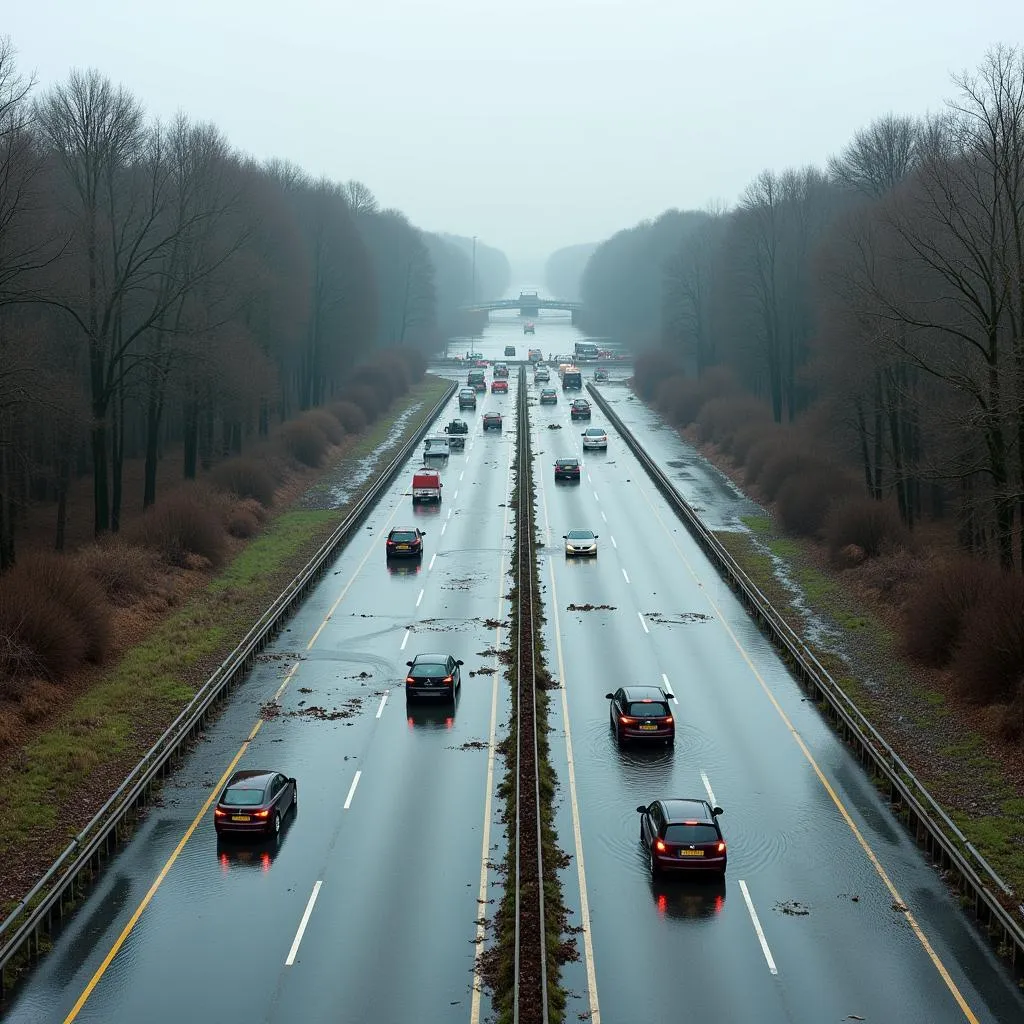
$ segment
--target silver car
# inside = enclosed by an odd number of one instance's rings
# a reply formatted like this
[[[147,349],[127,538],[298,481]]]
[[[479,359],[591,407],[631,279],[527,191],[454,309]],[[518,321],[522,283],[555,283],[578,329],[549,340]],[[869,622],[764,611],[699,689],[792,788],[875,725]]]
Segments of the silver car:
[[[588,556],[596,556],[598,535],[589,530],[570,530],[563,538],[565,542],[565,553],[567,557],[571,557],[583,555]]]
[[[583,443],[583,449],[602,449],[606,450],[608,446],[608,436],[604,429],[597,427],[591,427],[582,433]]]

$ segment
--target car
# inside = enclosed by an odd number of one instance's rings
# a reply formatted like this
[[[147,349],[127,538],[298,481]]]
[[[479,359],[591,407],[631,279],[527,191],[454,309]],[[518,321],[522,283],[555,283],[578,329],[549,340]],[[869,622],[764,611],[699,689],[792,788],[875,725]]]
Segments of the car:
[[[597,555],[597,543],[598,535],[589,530],[570,530],[563,538],[565,542],[565,553],[567,557],[582,555]]]
[[[473,361],[483,360],[483,354],[479,352],[468,352],[466,359]]]
[[[584,449],[601,449],[606,450],[608,446],[608,438],[605,430],[597,427],[591,427],[582,433],[583,440],[582,444]]]
[[[508,379],[496,379],[492,381],[491,388],[491,393],[495,394],[499,393],[506,394],[508,393]]]
[[[407,699],[418,697],[439,697],[454,701],[456,692],[461,686],[461,672],[462,660],[456,660],[452,654],[422,653],[407,662],[408,670],[405,682],[405,691]]]
[[[536,383],[548,383],[550,380],[550,371],[545,367],[541,367],[536,370],[534,379]]]
[[[423,553],[423,545],[422,538],[426,532],[413,528],[392,528],[389,533],[386,540],[386,558],[406,557],[421,558]]]
[[[640,816],[640,841],[648,853],[649,869],[653,878],[667,871],[697,871],[712,872],[724,877],[727,867],[727,845],[717,819],[725,811],[701,798],[674,798],[657,800],[646,806],[640,805],[636,809]]]
[[[476,368],[485,369],[489,366],[488,360],[480,358],[474,361],[474,365]]]
[[[214,827],[218,836],[230,833],[276,835],[280,833],[282,822],[288,811],[297,807],[297,783],[295,778],[276,771],[264,769],[236,770],[229,779],[214,808]]]
[[[531,321],[527,321],[523,327],[523,334],[535,334],[535,324]]]
[[[487,388],[485,374],[483,370],[475,369],[469,372],[467,376],[467,388],[471,389],[475,392],[486,392]]]
[[[503,362],[495,363],[494,370],[494,377],[507,379],[509,376],[509,370],[507,365]]]
[[[571,420],[590,420],[591,416],[591,407],[589,402],[585,399],[574,399],[570,407]]]
[[[441,491],[443,486],[437,470],[424,467],[414,471],[412,487],[412,502],[413,506],[426,502],[435,502],[440,505],[442,499]]]
[[[476,409],[477,402],[475,389],[470,387],[460,389],[459,395],[459,408],[461,412],[464,409]]]
[[[555,481],[562,480],[571,480],[579,482],[581,477],[579,460],[576,458],[561,458],[556,460],[554,467],[554,477]]]
[[[545,388],[541,390],[539,400],[540,404],[557,404],[557,391],[553,388]]]
[[[445,433],[449,435],[449,442],[451,439],[451,435],[467,435],[469,432],[469,426],[467,422],[459,418],[455,418],[448,423],[445,427]]]
[[[450,456],[451,447],[448,437],[431,437],[424,440],[423,459],[446,458]]]
[[[483,418],[483,430],[486,431],[490,429],[501,431],[503,427],[502,416],[499,412],[487,412]]]
[[[595,382],[608,381],[608,371],[604,369],[598,369],[595,371],[594,378]]]
[[[530,348],[528,351],[528,361],[536,364],[543,360],[543,354],[541,350],[536,348]]]
[[[507,345],[504,349],[504,357],[516,357],[516,346],[512,345]]]
[[[610,725],[620,745],[627,740],[659,741],[667,745],[673,745],[675,740],[675,722],[669,704],[672,695],[661,688],[653,685],[628,685],[605,695],[609,702]]]

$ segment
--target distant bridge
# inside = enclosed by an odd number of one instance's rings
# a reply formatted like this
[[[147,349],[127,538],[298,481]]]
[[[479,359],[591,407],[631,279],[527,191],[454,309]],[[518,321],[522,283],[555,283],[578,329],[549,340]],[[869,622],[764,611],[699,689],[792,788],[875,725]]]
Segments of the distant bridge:
[[[578,302],[558,299],[542,298],[535,292],[521,292],[519,298],[502,299],[470,304],[463,307],[464,311],[471,313],[489,313],[494,310],[517,310],[521,316],[536,317],[541,309],[564,310],[570,312],[574,325],[582,309],[582,303]]]

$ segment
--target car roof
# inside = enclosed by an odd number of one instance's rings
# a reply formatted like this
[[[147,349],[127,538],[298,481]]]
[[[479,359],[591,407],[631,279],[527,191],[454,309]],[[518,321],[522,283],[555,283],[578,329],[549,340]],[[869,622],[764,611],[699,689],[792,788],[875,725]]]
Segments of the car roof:
[[[399,526],[391,528],[390,533],[402,532],[417,533],[418,531],[418,527],[412,526]]]
[[[716,821],[706,800],[699,798],[673,798],[660,801],[665,812],[667,823],[676,823],[693,820],[709,824]]]
[[[586,433],[591,434],[605,434],[606,432],[603,428],[597,427],[592,427],[587,429]]]
[[[664,692],[660,687],[652,685],[630,685],[622,688],[627,700],[635,701],[650,700],[659,700],[664,701],[666,697]]]
[[[414,656],[413,663],[445,663],[450,655],[442,653],[421,653]]]
[[[262,788],[266,787],[272,777],[278,774],[284,774],[268,769],[243,769],[235,772],[228,781],[227,786],[230,787],[242,782],[260,783]]]
[[[575,457],[566,457],[564,458],[557,458],[557,463],[565,465],[566,464],[576,464],[580,461]]]

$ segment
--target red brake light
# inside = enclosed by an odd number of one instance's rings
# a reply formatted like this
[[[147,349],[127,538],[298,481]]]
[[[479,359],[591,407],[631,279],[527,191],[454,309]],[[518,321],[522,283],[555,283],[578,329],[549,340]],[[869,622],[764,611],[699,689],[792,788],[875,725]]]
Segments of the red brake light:
[[[666,849],[666,845],[663,840],[657,839],[655,843],[655,847],[658,852],[664,852]]]
[[[726,850],[726,843],[723,841],[719,841],[717,844],[717,853],[724,853]]]
[[[633,724],[635,720],[631,717],[627,716],[621,716],[620,720],[622,724]]]
[[[667,716],[666,716],[665,720],[666,724],[673,724],[673,718],[671,715]]]
[[[444,678],[443,681],[446,684],[451,684],[453,681],[453,676],[449,675]]]
[[[407,675],[405,682],[408,684],[413,684],[416,680],[412,677]]]
[[[257,810],[254,814],[255,817],[260,818],[265,818],[269,816],[269,810],[265,809],[261,810]]]
[[[652,699],[648,699],[643,699],[642,702],[645,703],[651,703],[652,701]]]
[[[688,826],[695,826],[701,823],[695,820],[687,820],[682,823]]]
[[[217,806],[214,811],[214,815],[219,818],[227,816],[227,811]]]

